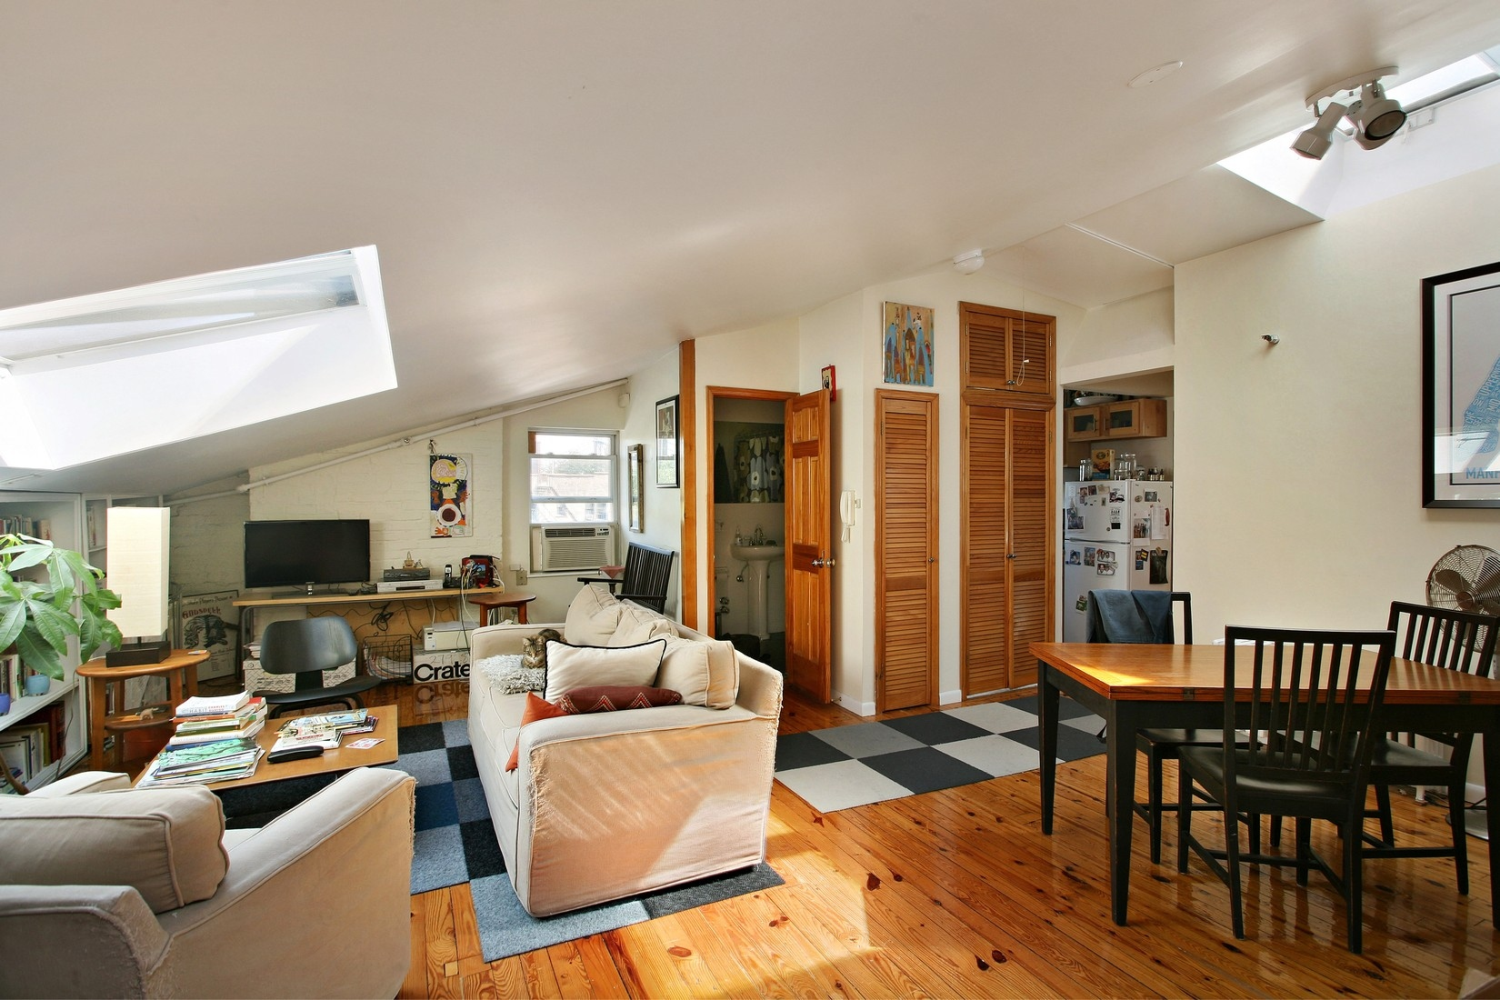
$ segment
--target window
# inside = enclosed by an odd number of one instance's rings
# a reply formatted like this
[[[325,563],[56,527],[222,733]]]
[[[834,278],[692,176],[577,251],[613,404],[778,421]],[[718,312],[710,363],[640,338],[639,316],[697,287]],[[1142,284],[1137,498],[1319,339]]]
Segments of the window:
[[[616,436],[612,433],[580,431],[533,431],[529,435],[531,524],[606,524],[615,522],[616,488]]]

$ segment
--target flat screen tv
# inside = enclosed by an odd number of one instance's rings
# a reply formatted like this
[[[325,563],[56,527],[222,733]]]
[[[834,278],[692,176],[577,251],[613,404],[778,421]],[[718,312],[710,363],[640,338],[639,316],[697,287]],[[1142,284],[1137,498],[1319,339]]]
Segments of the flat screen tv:
[[[246,589],[293,586],[310,590],[312,586],[366,581],[370,580],[370,532],[368,519],[323,519],[319,520],[274,520],[245,522],[244,575]]]

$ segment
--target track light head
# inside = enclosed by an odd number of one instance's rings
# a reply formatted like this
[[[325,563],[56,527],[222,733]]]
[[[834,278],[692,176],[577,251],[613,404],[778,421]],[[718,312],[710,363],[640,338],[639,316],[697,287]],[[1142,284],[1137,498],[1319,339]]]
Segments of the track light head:
[[[1332,133],[1347,110],[1344,106],[1336,103],[1331,103],[1328,107],[1318,118],[1315,124],[1301,133],[1293,143],[1292,149],[1301,155],[1316,160],[1321,160],[1331,146]]]
[[[1398,102],[1386,96],[1383,87],[1377,80],[1363,84],[1361,98],[1350,107],[1349,114],[1358,127],[1356,140],[1362,148],[1372,149],[1382,145],[1397,133],[1405,123],[1407,115]]]

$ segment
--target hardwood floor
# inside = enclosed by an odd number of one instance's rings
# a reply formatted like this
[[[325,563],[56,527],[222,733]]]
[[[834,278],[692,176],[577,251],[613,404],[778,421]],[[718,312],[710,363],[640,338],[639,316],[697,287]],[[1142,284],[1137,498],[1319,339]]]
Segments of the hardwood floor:
[[[412,966],[401,996],[657,997],[678,996],[1243,996],[1450,997],[1500,972],[1485,844],[1471,838],[1471,896],[1456,895],[1452,861],[1432,859],[1366,862],[1365,954],[1352,956],[1344,946],[1342,900],[1317,874],[1299,891],[1291,873],[1251,871],[1246,880],[1246,941],[1232,939],[1226,889],[1195,859],[1188,876],[1175,872],[1175,835],[1165,835],[1163,867],[1150,865],[1143,825],[1136,828],[1129,927],[1111,923],[1103,819],[1104,756],[1060,766],[1055,836],[1041,836],[1036,772],[822,815],[777,783],[772,800],[767,858],[787,882],[780,887],[489,964],[482,963],[467,885],[412,897]],[[466,685],[453,683],[429,689],[393,688],[405,724],[465,717]],[[1441,844],[1448,836],[1443,810],[1398,796],[1395,819],[1401,834]],[[792,696],[785,702],[783,733],[867,721],[835,707],[808,704]],[[1327,834],[1319,849],[1338,856]]]

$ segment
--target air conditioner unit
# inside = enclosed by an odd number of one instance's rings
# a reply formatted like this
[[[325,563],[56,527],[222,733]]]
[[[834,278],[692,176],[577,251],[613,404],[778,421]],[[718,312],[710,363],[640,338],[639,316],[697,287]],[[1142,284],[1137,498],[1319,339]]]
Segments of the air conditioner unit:
[[[593,526],[585,527],[563,526],[552,527],[534,526],[532,530],[532,572],[597,570],[600,566],[614,564],[614,526]]]

